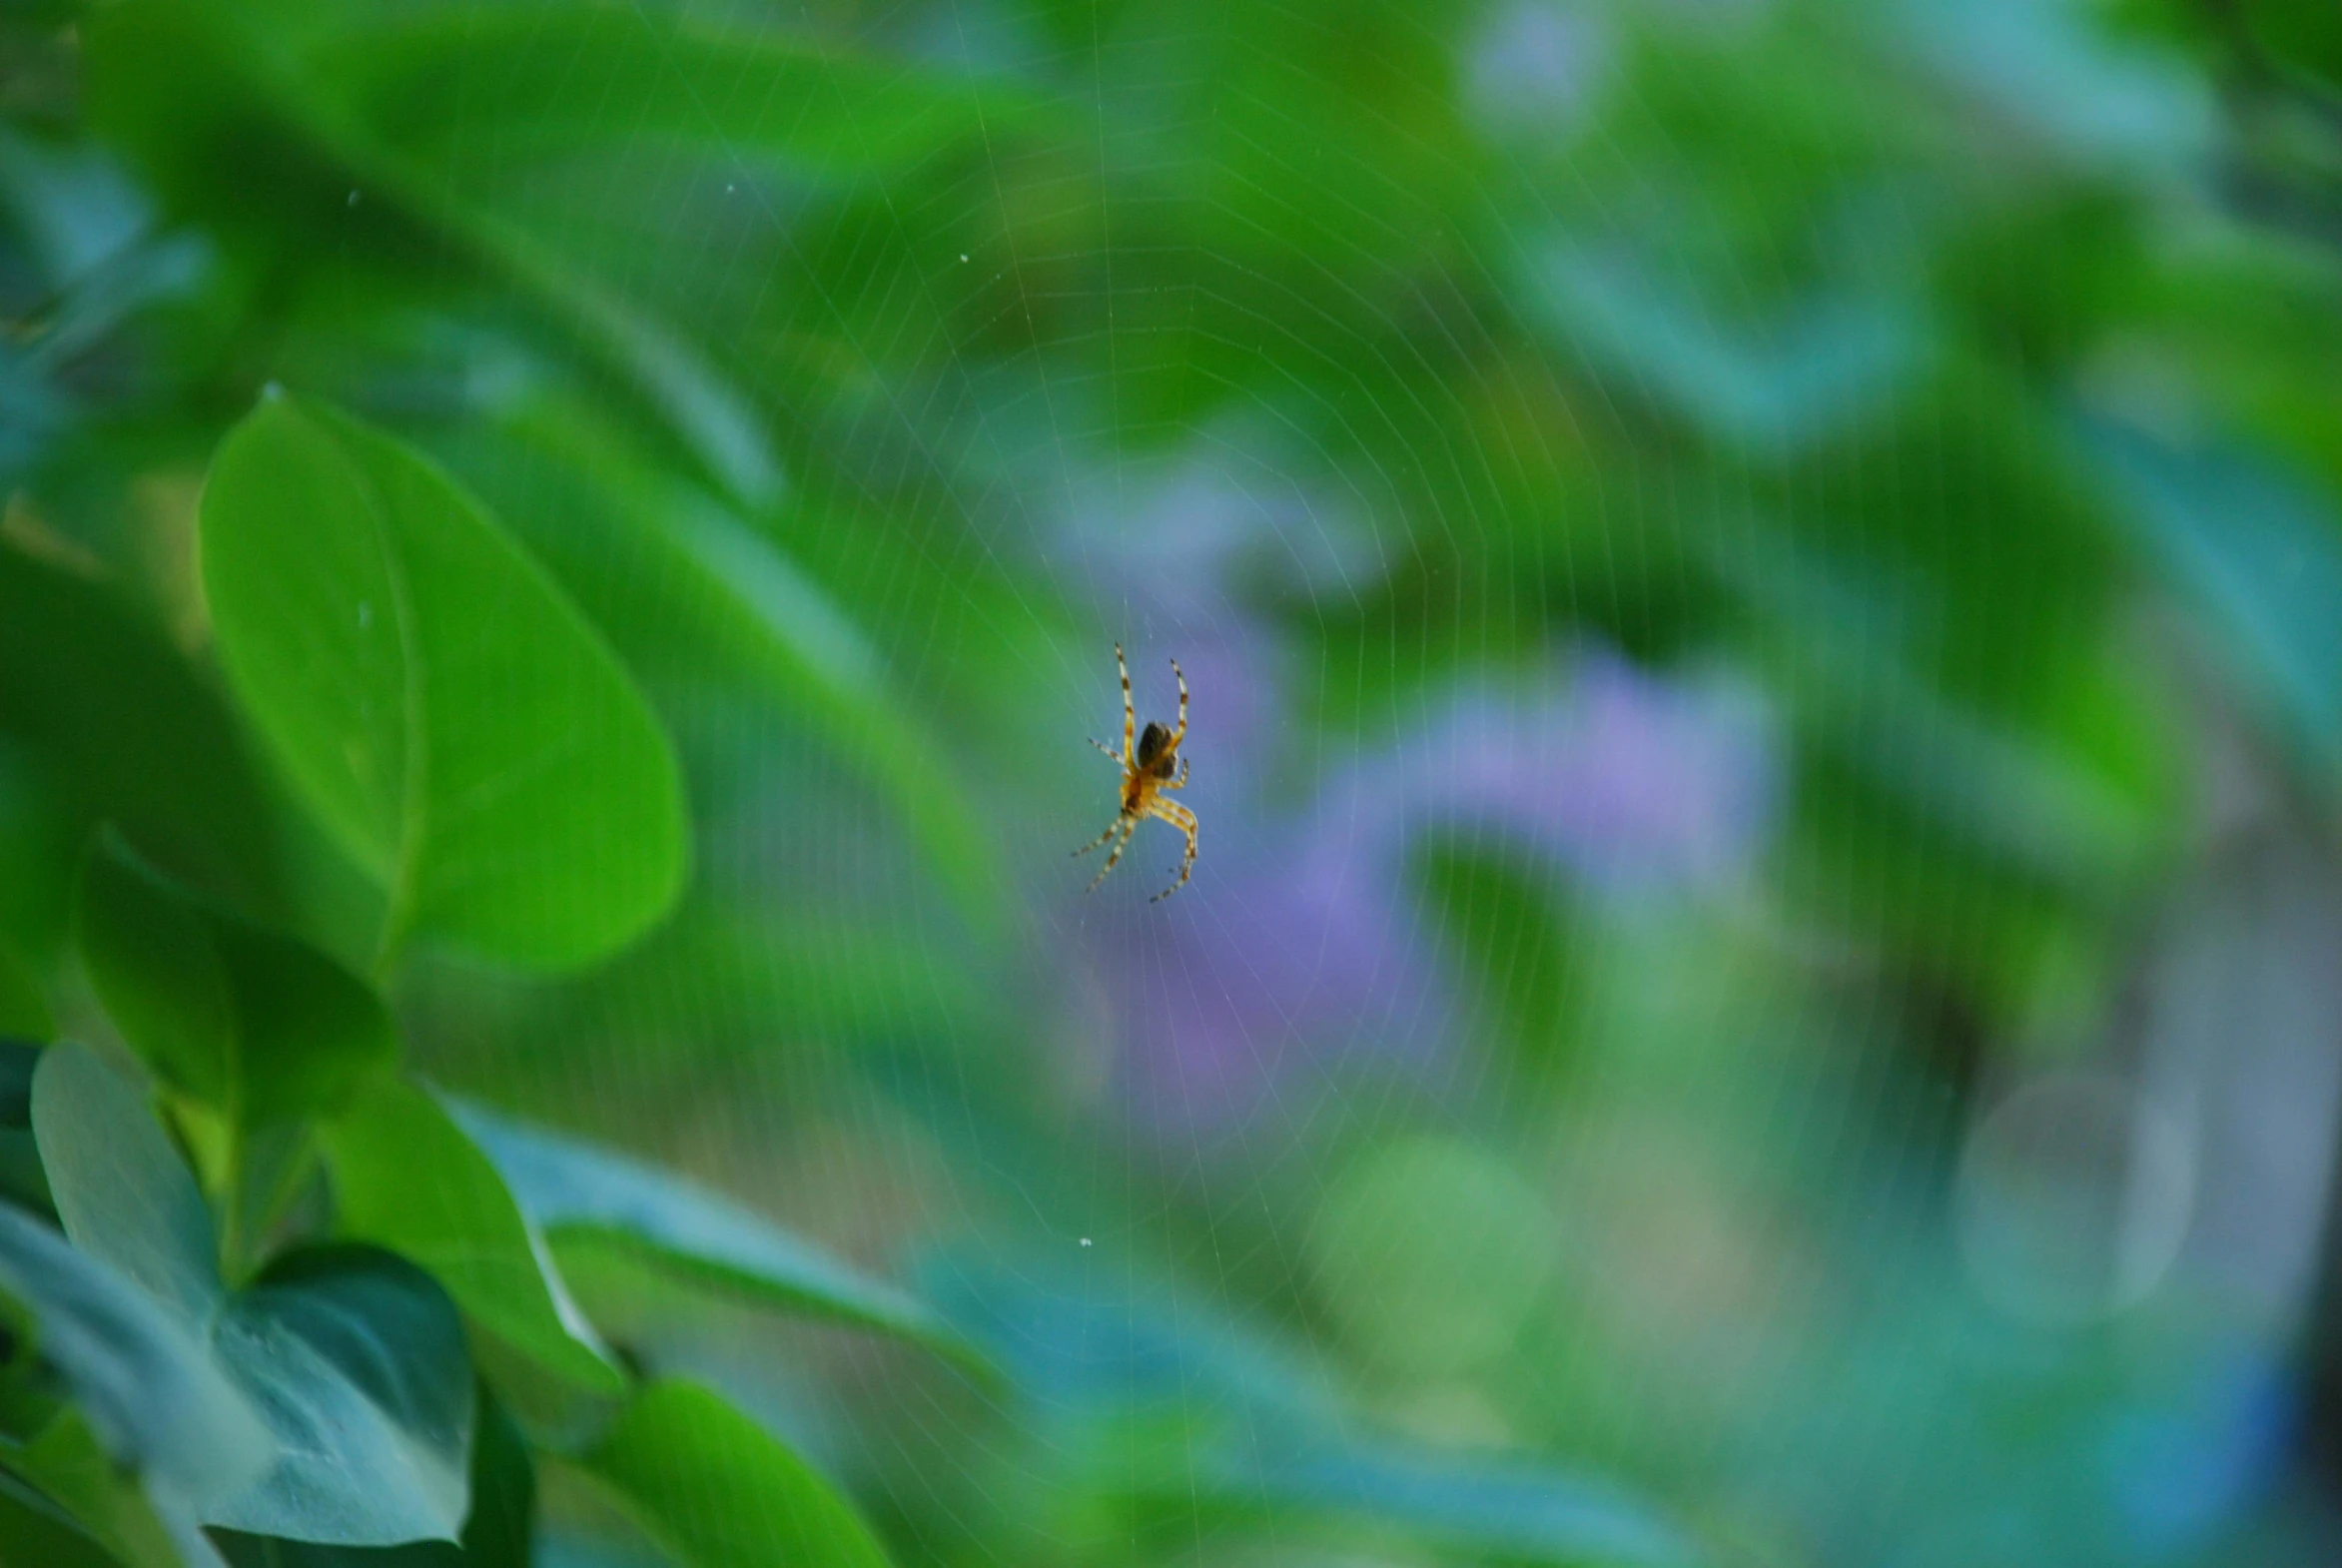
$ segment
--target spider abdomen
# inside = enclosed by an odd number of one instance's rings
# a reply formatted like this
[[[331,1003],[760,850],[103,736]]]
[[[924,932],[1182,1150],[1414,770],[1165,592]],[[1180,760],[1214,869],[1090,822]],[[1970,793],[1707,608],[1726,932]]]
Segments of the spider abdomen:
[[[1139,738],[1136,760],[1137,767],[1143,771],[1155,772],[1160,776],[1169,776],[1173,759],[1167,753],[1171,732],[1160,723],[1150,721]]]

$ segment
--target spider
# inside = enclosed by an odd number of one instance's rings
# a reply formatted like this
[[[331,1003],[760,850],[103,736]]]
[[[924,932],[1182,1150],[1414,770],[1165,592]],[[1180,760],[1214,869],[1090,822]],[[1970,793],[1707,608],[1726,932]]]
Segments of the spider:
[[[1123,769],[1121,804],[1117,818],[1099,838],[1075,852],[1076,858],[1119,838],[1103,869],[1088,887],[1094,890],[1116,866],[1137,827],[1151,815],[1171,824],[1185,835],[1185,853],[1176,883],[1152,897],[1151,902],[1161,901],[1186,885],[1196,858],[1197,818],[1182,805],[1165,798],[1167,793],[1184,788],[1187,777],[1187,762],[1176,755],[1185,732],[1188,692],[1176,659],[1171,660],[1179,689],[1178,720],[1173,730],[1151,721],[1133,744],[1136,724],[1130,680],[1121,644],[1116,644],[1116,652],[1124,699],[1125,737],[1121,753],[1094,738],[1090,742]]]

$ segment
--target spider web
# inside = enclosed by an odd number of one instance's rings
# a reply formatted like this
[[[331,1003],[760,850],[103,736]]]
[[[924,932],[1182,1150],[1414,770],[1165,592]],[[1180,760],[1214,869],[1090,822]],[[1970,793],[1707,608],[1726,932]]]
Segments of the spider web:
[[[828,51],[809,74],[667,62],[713,133],[679,144],[635,103],[586,107],[591,158],[531,145],[487,78],[453,84],[441,166],[630,314],[670,324],[754,414],[730,473],[661,492],[719,515],[731,585],[793,641],[797,686],[697,661],[694,584],[648,573],[629,650],[681,745],[698,815],[695,889],[671,927],[604,975],[542,990],[435,972],[417,990],[426,1052],[443,1075],[664,1157],[927,1291],[997,1351],[1012,1381],[988,1391],[846,1336],[605,1286],[654,1360],[711,1375],[855,1487],[905,1561],[1138,1563],[1659,1560],[1694,1538],[1797,1561],[2273,1561],[2286,1451],[2289,1343],[2310,1290],[2334,1104],[2318,953],[2338,909],[2251,736],[2153,586],[2084,525],[2059,463],[2070,399],[2128,418],[2149,383],[2100,353],[2034,366],[2008,337],[2094,333],[2085,282],[2038,282],[2101,244],[2064,213],[2096,196],[2169,224],[2167,169],[2203,150],[2200,84],[2076,7],[1501,0],[1471,8],[943,4],[681,7],[690,29]],[[1171,657],[1186,669],[1199,865],[1176,898],[1177,834],[1149,823],[1096,894],[1071,854],[1113,815],[1114,642],[1128,648],[1141,723],[1173,715]],[[491,406],[565,407],[488,309],[438,351]],[[2242,851],[2182,852],[2189,750],[2241,777]],[[470,459],[491,492],[557,494],[563,458],[521,443]],[[553,1495],[563,1560],[614,1560],[578,1499]],[[2252,1165],[2253,1106],[2292,1092],[2279,1175]],[[531,83],[579,70],[551,43],[502,58]],[[939,80],[946,124],[925,137],[902,96]]]

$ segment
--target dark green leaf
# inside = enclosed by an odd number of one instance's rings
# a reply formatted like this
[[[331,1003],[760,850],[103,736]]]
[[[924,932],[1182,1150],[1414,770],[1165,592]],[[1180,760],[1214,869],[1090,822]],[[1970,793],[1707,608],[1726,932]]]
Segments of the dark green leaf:
[[[193,1179],[136,1089],[88,1052],[66,1044],[45,1051],[32,1088],[34,1128],[62,1220],[80,1255],[125,1275],[143,1291],[142,1321],[160,1319],[257,1408],[273,1439],[273,1457],[260,1480],[230,1493],[198,1499],[203,1521],[290,1538],[370,1545],[452,1538],[464,1514],[473,1384],[459,1320],[444,1296],[419,1271],[390,1255],[355,1251],[313,1259],[244,1292],[229,1293],[217,1271],[207,1213]]]
[[[633,1519],[682,1568],[871,1568],[888,1560],[862,1521],[830,1483],[746,1416],[708,1389],[676,1379],[646,1385],[606,1436],[583,1460],[584,1468],[608,1487]]]
[[[779,495],[782,477],[760,411],[688,340],[591,279],[488,202],[463,199],[441,171],[402,153],[357,124],[349,109],[321,93],[319,74],[294,48],[300,32],[330,31],[334,13],[320,6],[259,17],[189,0],[134,0],[102,9],[88,30],[89,90],[94,109],[164,182],[208,195],[221,161],[235,159],[256,132],[274,152],[293,152],[310,196],[362,188],[375,203],[438,234],[485,272],[517,286],[636,391],[734,497],[756,506]]]
[[[37,979],[6,949],[0,949],[0,1038],[44,1043],[52,1038],[53,1021]]]
[[[512,156],[661,142],[705,146],[729,158],[780,159],[816,175],[868,176],[902,169],[954,145],[1018,133],[1041,118],[1039,101],[1010,82],[951,75],[903,62],[821,48],[775,31],[721,31],[657,11],[570,7],[547,11],[401,14],[391,25],[354,29],[311,57],[312,67],[358,119],[409,153],[447,153],[473,137],[492,136]]]
[[[65,1409],[35,1439],[4,1454],[7,1461],[52,1508],[67,1515],[110,1555],[99,1560],[135,1568],[222,1568],[221,1559],[196,1520],[194,1506],[150,1473],[141,1478],[101,1443],[79,1410]],[[47,1568],[53,1559],[42,1555],[28,1560]],[[0,1561],[15,1562],[0,1551]]]
[[[53,760],[90,813],[121,823],[144,848],[174,872],[269,909],[278,895],[276,835],[270,804],[215,693],[198,680],[184,660],[112,593],[74,572],[32,558],[0,542],[0,729],[22,739]]]
[[[202,568],[224,662],[243,700],[309,804],[389,896],[386,951],[411,929],[514,963],[553,969],[589,962],[628,942],[665,912],[683,881],[686,844],[680,784],[665,738],[631,682],[591,628],[470,497],[405,447],[320,407],[273,395],[232,432],[217,458],[203,499]]]
[[[524,1211],[557,1242],[588,1239],[631,1249],[682,1273],[770,1299],[789,1308],[902,1335],[979,1366],[982,1358],[933,1311],[908,1294],[860,1275],[843,1263],[724,1197],[621,1156],[498,1118],[473,1106],[456,1104],[453,1114],[500,1171]]]
[[[53,1204],[31,1131],[31,1081],[41,1053],[23,1041],[0,1039],[0,1195],[40,1212],[53,1212]]]
[[[624,1390],[624,1377],[609,1359],[593,1329],[571,1301],[546,1251],[492,1164],[426,1090],[409,1083],[386,1080],[372,1087],[347,1114],[323,1125],[320,1133],[334,1178],[341,1233],[393,1249],[427,1269],[476,1323],[562,1380],[593,1392],[614,1396]]]
[[[97,1542],[85,1529],[60,1517],[58,1506],[26,1487],[26,1495],[18,1495],[18,1485],[7,1471],[0,1469],[0,1563],[37,1564],[45,1568],[117,1568],[120,1559]]]
[[[398,1047],[391,1019],[370,988],[331,960],[294,940],[207,904],[165,880],[109,833],[93,850],[83,870],[78,912],[80,950],[92,985],[123,1037],[170,1086],[220,1111],[238,1135],[280,1121],[331,1111],[346,1103],[363,1079],[395,1063]]]

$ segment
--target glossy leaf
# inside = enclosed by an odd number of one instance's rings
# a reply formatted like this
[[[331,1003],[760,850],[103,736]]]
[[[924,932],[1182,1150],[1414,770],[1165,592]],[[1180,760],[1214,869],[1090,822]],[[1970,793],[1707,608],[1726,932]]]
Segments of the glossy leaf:
[[[453,1113],[503,1175],[522,1207],[557,1242],[587,1240],[620,1246],[683,1274],[759,1296],[788,1308],[909,1337],[966,1362],[981,1364],[981,1357],[934,1312],[913,1297],[864,1275],[727,1198],[622,1156],[505,1120],[470,1105],[457,1104]]]
[[[166,880],[109,833],[93,850],[83,870],[78,910],[80,950],[93,986],[123,1037],[166,1083],[220,1111],[239,1133],[336,1108],[346,1102],[364,1078],[392,1066],[399,1048],[390,1015],[366,984],[308,946],[207,904]]]
[[[309,805],[387,894],[386,951],[411,930],[517,964],[556,969],[588,962],[628,942],[664,913],[680,888],[687,849],[679,780],[665,738],[627,676],[592,629],[467,494],[404,446],[319,406],[272,395],[229,436],[216,459],[202,506],[202,570],[224,662],[241,698]]]
[[[875,1568],[888,1560],[860,1518],[830,1483],[748,1417],[702,1386],[676,1379],[648,1384],[583,1462],[585,1470],[606,1485],[631,1517],[682,1568]]]
[[[473,1385],[459,1320],[428,1278],[391,1255],[351,1250],[303,1259],[251,1289],[231,1293],[217,1271],[208,1215],[192,1178],[136,1088],[82,1048],[60,1045],[45,1052],[32,1086],[33,1125],[61,1217],[78,1255],[128,1279],[140,1304],[117,1309],[202,1352],[202,1389],[225,1379],[259,1415],[268,1432],[267,1467],[256,1482],[196,1499],[203,1521],[296,1539],[374,1545],[454,1536],[465,1509]]]
[[[333,1176],[341,1233],[392,1249],[427,1269],[474,1322],[564,1381],[593,1392],[615,1396],[624,1389],[624,1377],[569,1296],[542,1241],[527,1222],[496,1168],[428,1091],[411,1083],[387,1080],[371,1088],[347,1114],[321,1126],[321,1138]]]

